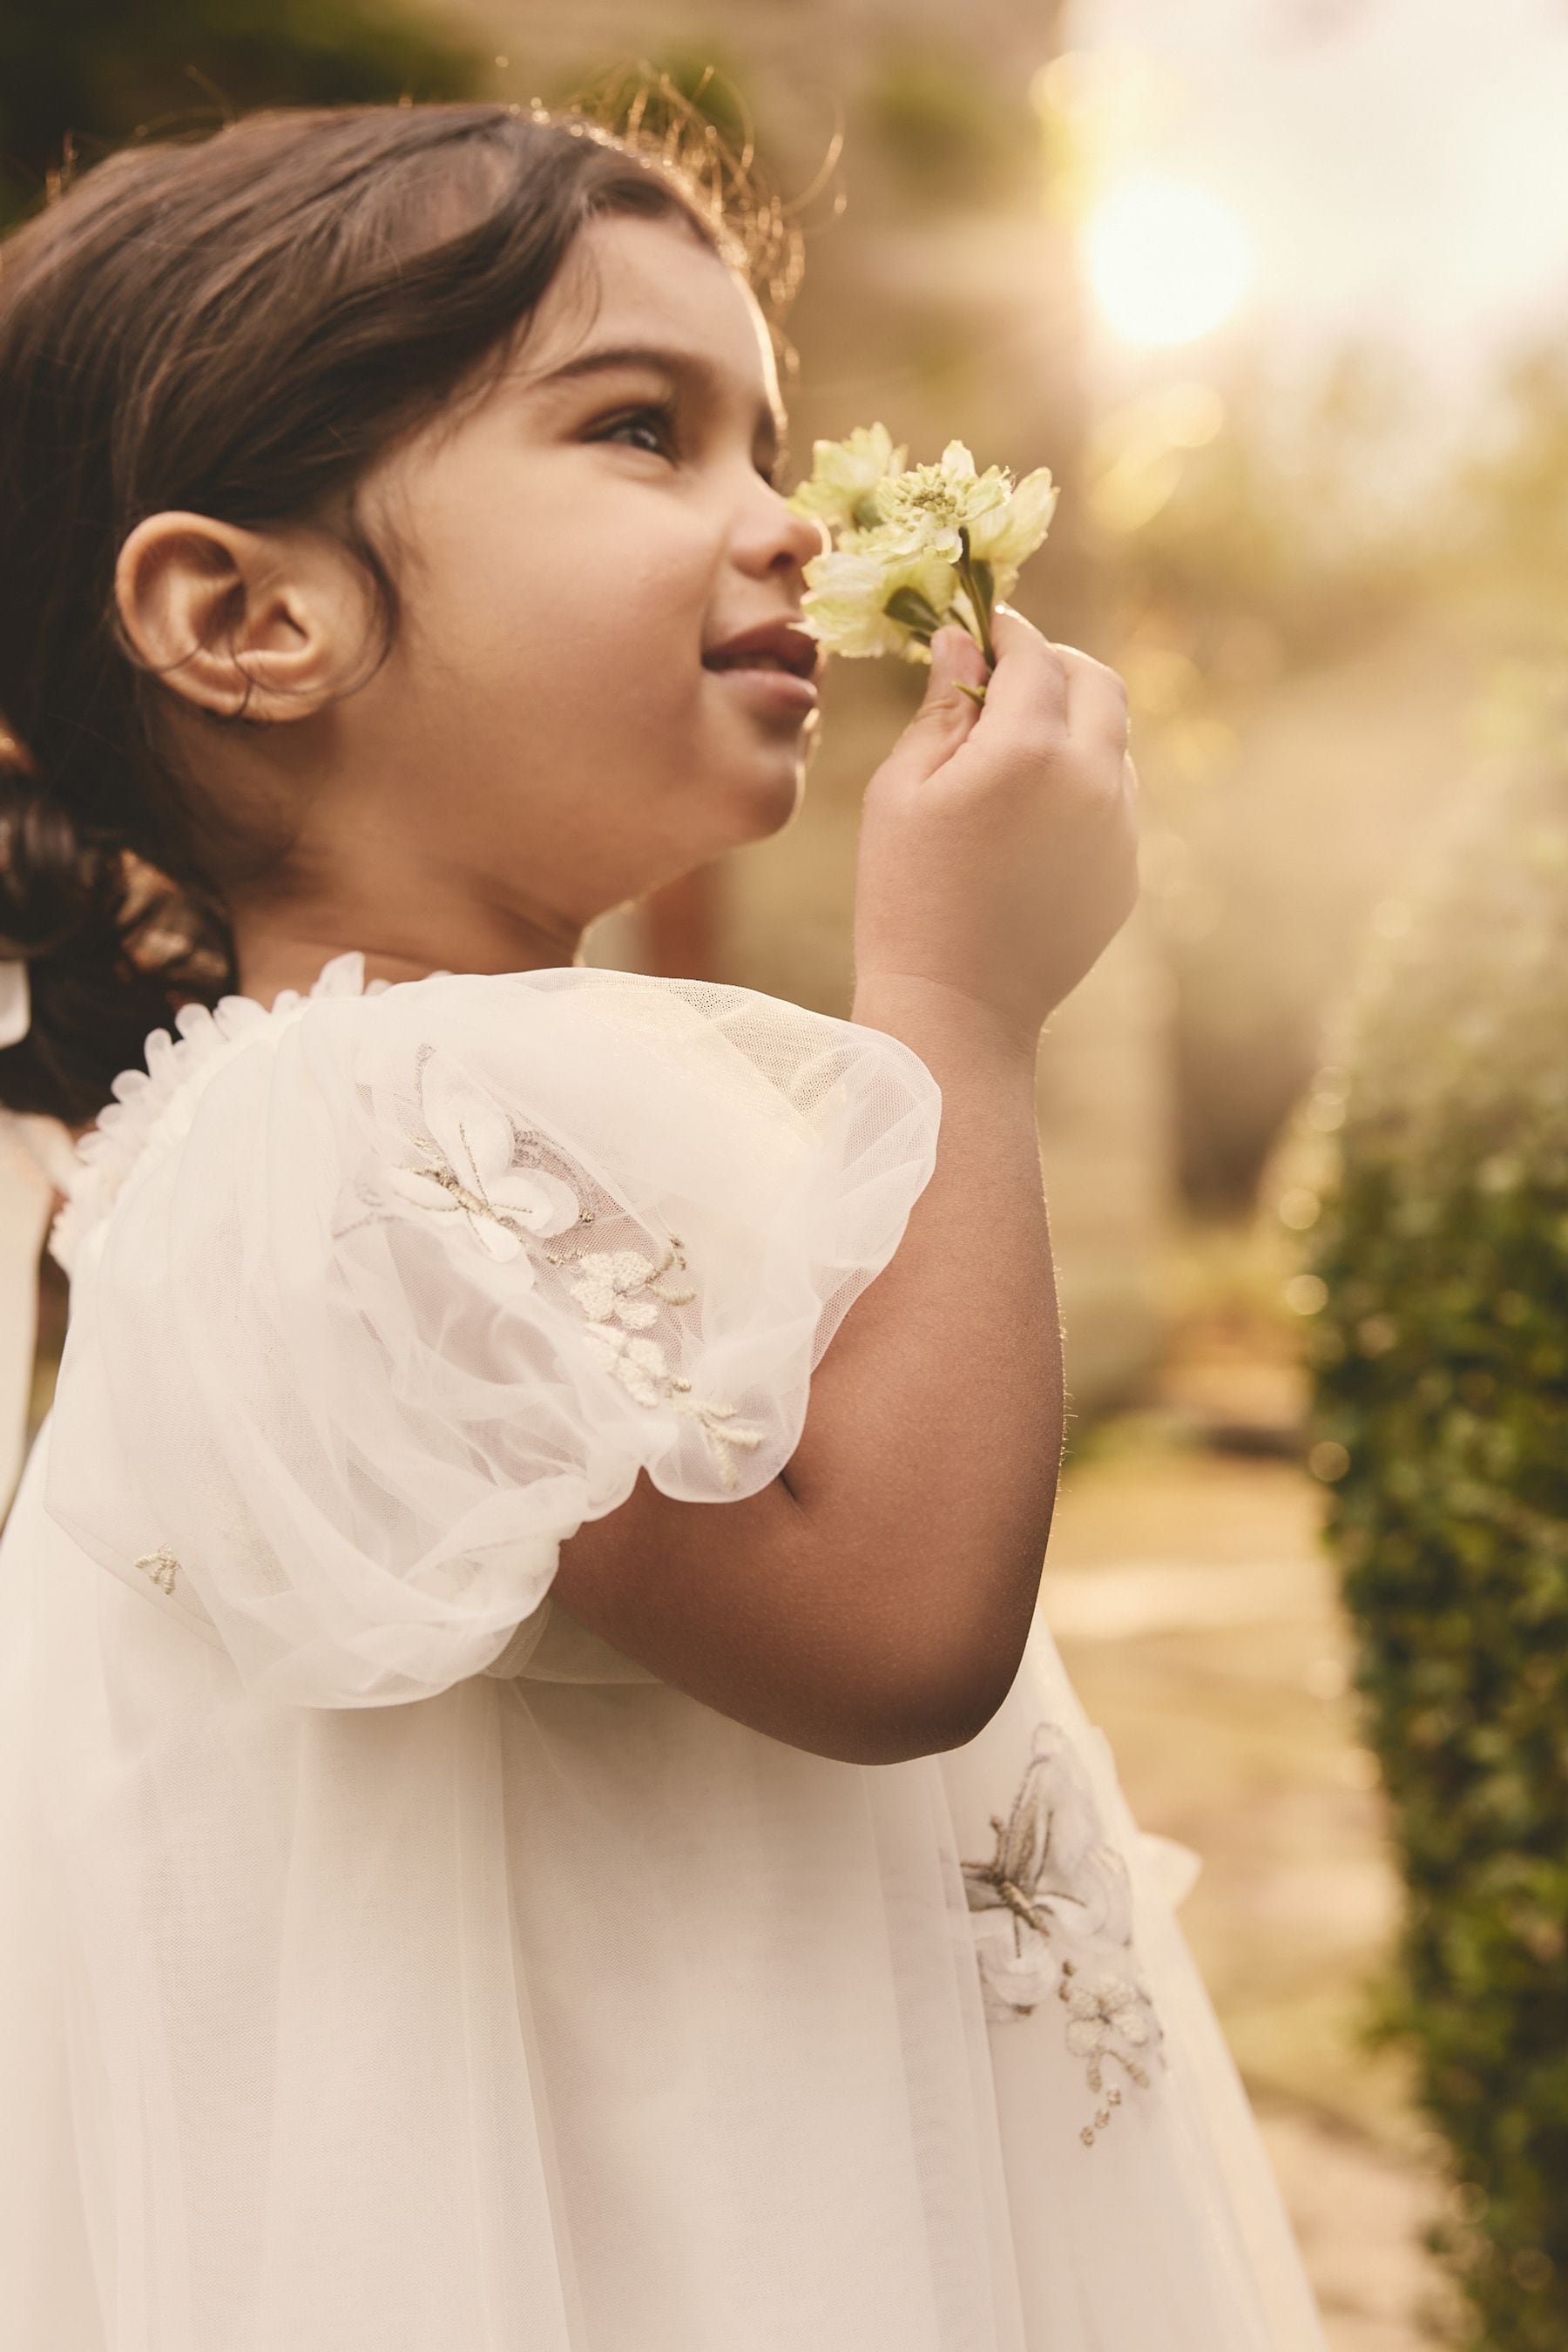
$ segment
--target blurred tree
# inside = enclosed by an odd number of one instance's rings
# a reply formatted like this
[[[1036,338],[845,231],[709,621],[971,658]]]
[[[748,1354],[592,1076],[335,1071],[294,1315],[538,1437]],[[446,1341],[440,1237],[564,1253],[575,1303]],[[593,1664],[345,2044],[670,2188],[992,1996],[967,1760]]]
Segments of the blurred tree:
[[[68,151],[87,161],[138,132],[259,104],[323,104],[462,97],[478,89],[489,58],[423,16],[366,0],[141,0],[130,10],[119,0],[13,0],[0,14],[0,225],[32,206]]]
[[[996,79],[965,44],[911,43],[903,32],[882,51],[868,80],[861,100],[866,124],[877,138],[889,167],[890,194],[900,206],[915,205],[923,212],[984,210],[1014,202],[1041,176],[1039,119],[1025,90],[998,86]]]

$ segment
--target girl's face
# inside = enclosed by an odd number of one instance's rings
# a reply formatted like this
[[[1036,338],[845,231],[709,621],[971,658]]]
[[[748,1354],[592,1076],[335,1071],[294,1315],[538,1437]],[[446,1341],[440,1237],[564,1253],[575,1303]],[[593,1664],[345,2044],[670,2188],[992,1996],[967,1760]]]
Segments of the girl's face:
[[[335,708],[333,758],[357,778],[358,831],[374,818],[379,857],[398,844],[416,879],[449,898],[468,887],[503,926],[507,909],[563,940],[600,913],[785,824],[796,807],[814,717],[815,648],[801,635],[782,643],[806,677],[713,662],[714,652],[740,635],[798,615],[804,564],[822,545],[817,526],[791,515],[774,481],[782,418],[768,338],[753,300],[731,270],[679,223],[609,217],[585,228],[504,375],[475,407],[405,443],[362,484],[363,519],[389,541],[403,605],[394,652],[370,684]]]

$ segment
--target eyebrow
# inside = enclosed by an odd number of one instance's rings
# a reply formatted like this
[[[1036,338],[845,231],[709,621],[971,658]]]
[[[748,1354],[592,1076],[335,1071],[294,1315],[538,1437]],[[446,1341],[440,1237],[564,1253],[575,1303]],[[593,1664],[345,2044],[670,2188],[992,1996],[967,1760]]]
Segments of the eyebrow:
[[[638,368],[661,374],[677,385],[686,384],[710,396],[722,390],[723,379],[720,371],[702,354],[675,348],[651,345],[620,345],[587,350],[531,380],[534,386],[542,387],[599,374]],[[774,461],[781,456],[788,424],[784,413],[766,401],[759,408],[758,420],[765,447]]]

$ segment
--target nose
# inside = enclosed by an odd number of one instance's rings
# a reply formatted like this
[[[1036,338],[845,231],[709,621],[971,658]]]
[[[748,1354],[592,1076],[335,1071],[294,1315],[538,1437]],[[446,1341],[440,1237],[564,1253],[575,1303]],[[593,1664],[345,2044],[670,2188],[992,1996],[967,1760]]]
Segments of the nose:
[[[756,577],[799,572],[809,561],[826,551],[829,541],[825,528],[816,519],[794,513],[784,495],[756,476],[756,494],[737,523],[735,555],[741,568]]]

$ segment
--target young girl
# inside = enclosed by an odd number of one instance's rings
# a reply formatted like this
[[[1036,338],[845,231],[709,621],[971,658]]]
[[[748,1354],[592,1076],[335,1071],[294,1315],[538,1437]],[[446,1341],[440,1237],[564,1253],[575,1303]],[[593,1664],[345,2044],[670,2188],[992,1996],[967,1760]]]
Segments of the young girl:
[[[966,640],[939,637],[924,706],[867,789],[850,1022],[730,987],[622,975],[577,961],[589,921],[791,818],[813,696],[814,647],[795,625],[815,533],[783,500],[769,341],[726,236],[676,173],[580,127],[482,106],[277,115],[110,159],[10,240],[0,273],[0,709],[8,730],[0,899],[9,1025],[0,1097],[90,1129],[52,1244],[74,1279],[65,1362],[0,1553],[0,2332],[6,2352],[1288,2352],[1321,2340],[1251,2124],[1144,1847],[1034,1612],[1061,1446],[1058,1341],[1032,1092],[1037,1034],[1128,913],[1135,862],[1123,697],[1110,674],[1005,613],[984,710]]]

